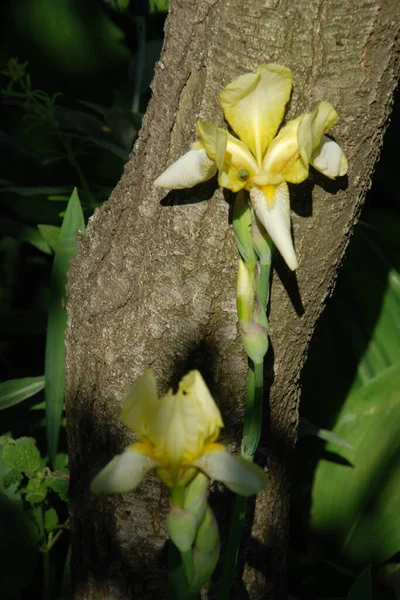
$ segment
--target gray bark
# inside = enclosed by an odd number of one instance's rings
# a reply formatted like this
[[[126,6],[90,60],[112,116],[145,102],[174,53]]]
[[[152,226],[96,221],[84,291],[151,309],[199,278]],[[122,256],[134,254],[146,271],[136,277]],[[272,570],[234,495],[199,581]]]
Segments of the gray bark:
[[[300,265],[296,275],[289,274],[278,256],[275,261],[270,314],[272,350],[267,359],[268,392],[265,425],[259,460],[267,464],[272,484],[257,497],[243,555],[244,585],[238,583],[231,597],[285,599],[285,561],[288,532],[288,509],[292,463],[298,423],[299,379],[311,334],[333,284],[352,228],[358,216],[380,148],[398,75],[398,0],[299,0],[295,2],[284,0],[172,0],[163,53],[152,85],[153,93],[137,143],[122,178],[109,201],[91,219],[70,270],[67,347],[67,417],[71,475],[71,518],[75,599],[163,598],[165,591],[167,561],[164,553],[167,495],[155,478],[149,477],[135,493],[112,497],[94,498],[89,491],[90,479],[133,438],[119,422],[120,403],[129,384],[148,367],[154,367],[163,392],[191,367],[200,368],[221,408],[225,422],[224,441],[237,448],[241,431],[247,364],[238,336],[235,306],[236,251],[229,219],[228,197],[213,182],[188,191],[170,193],[161,205],[165,193],[151,184],[165,167],[187,150],[194,137],[194,124],[199,117],[224,123],[217,96],[225,84],[263,62],[279,62],[294,70],[294,88],[288,117],[313,108],[318,99],[330,100],[341,116],[333,134],[344,147],[349,161],[348,187],[338,185],[326,190],[307,182],[292,192],[294,238]],[[219,490],[213,501],[218,515],[226,517],[230,495]],[[221,527],[223,535],[227,525],[222,518]]]

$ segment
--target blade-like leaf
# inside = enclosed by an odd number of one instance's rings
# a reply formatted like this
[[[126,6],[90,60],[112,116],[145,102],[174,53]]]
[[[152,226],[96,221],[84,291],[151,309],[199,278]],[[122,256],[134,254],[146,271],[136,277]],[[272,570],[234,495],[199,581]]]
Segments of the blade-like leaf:
[[[351,588],[346,600],[372,600],[372,592],[371,571],[371,567],[369,566],[363,570],[357,578]]]
[[[357,567],[383,562],[400,550],[400,438],[399,434],[400,412],[400,363],[385,370],[348,398],[334,429],[335,433],[352,443],[353,451],[328,444],[326,448],[328,454],[319,461],[315,474],[312,496],[310,527],[315,539],[323,545],[325,554],[330,553]]]
[[[22,241],[27,242],[46,254],[51,254],[51,248],[39,231],[34,227],[27,226],[7,218],[0,218],[0,234],[2,235],[14,237]]]
[[[351,449],[353,448],[348,442],[336,434],[332,431],[320,428],[317,426],[311,423],[306,419],[300,417],[298,438],[300,439],[311,436],[317,437],[322,440],[330,442],[333,444]]]
[[[38,224],[38,228],[40,233],[46,241],[50,248],[55,252],[57,245],[60,233],[60,227],[51,225],[42,224]]]
[[[43,375],[38,377],[32,377],[10,380],[0,383],[0,410],[13,406],[33,396],[45,388],[45,379]]]
[[[77,230],[84,232],[85,226],[82,210],[77,192],[74,190],[69,201],[62,224],[56,249],[52,272],[50,292],[49,312],[46,341],[45,366],[46,385],[45,390],[47,430],[47,436],[50,461],[53,465],[56,456],[63,409],[64,395],[64,341],[66,322],[66,290],[67,276],[70,260],[75,254]]]

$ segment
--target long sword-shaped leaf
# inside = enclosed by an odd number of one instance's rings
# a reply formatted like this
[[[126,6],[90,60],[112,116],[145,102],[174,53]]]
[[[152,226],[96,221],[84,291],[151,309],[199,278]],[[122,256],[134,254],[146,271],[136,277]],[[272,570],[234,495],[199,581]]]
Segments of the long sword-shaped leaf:
[[[75,189],[70,198],[63,221],[55,253],[52,272],[50,292],[49,312],[46,338],[45,371],[46,384],[45,390],[47,437],[50,462],[53,464],[56,456],[60,430],[64,399],[64,342],[66,322],[66,290],[67,276],[70,260],[75,254],[77,230],[83,232],[85,228],[84,219],[78,195]]]
[[[10,380],[0,383],[0,410],[13,406],[35,395],[45,387],[45,381],[44,376],[40,376],[36,377],[30,377]]]

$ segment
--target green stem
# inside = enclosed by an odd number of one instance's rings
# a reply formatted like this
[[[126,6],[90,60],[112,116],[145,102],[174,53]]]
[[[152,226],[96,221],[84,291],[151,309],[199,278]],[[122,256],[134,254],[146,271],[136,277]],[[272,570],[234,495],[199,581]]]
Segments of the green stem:
[[[255,364],[250,361],[244,424],[242,444],[242,456],[247,459],[252,461],[260,440],[262,421],[263,395],[263,363]],[[247,503],[247,498],[236,494],[233,508],[232,523],[229,534],[226,553],[218,588],[217,600],[228,600],[233,582],[237,560],[244,528]]]

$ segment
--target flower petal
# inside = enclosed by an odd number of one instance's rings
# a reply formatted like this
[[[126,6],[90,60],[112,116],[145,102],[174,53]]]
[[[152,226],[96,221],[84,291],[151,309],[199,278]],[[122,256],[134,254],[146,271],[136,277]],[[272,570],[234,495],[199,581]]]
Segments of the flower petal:
[[[217,127],[215,123],[210,123],[199,120],[196,125],[196,130],[209,157],[215,161],[219,172],[219,185],[236,192],[246,186],[248,179],[257,173],[258,169],[256,161],[245,143],[239,140],[230,134],[225,130]]]
[[[140,440],[147,439],[150,431],[152,420],[159,407],[159,402],[155,377],[152,369],[147,369],[145,373],[136,380],[129,390],[125,398],[120,418],[122,423],[136,433]]]
[[[268,482],[268,476],[260,467],[249,461],[243,458],[231,455],[225,451],[213,451],[205,454],[192,463],[212,479],[220,481],[226,485],[231,491],[244,496],[250,496],[255,494],[265,487]]]
[[[205,444],[212,442],[218,437],[220,429],[223,425],[221,415],[203,379],[198,371],[192,371],[181,380],[176,394],[169,393],[160,400],[160,406],[153,421],[149,438],[154,447],[154,457],[162,463],[166,462],[176,471],[179,466],[187,465],[203,452]]]
[[[257,67],[256,73],[249,73],[242,75],[226,86],[220,95],[221,104],[227,121],[243,142],[245,142],[261,166],[263,156],[270,142],[275,135],[283,118],[285,106],[289,99],[292,85],[292,75],[290,69],[276,64],[264,64]]]
[[[209,158],[205,149],[202,148],[198,149],[192,149],[185,154],[170,166],[154,181],[154,185],[164,188],[173,189],[177,189],[190,188],[198,184],[206,181],[212,178],[217,173],[217,168],[214,161]]]
[[[220,428],[223,428],[224,426],[221,414],[201,374],[198,370],[193,370],[183,377],[179,384],[178,393],[181,392],[184,396],[188,396],[191,402],[196,402],[201,408],[209,427],[210,432],[208,437],[207,442],[213,442],[218,436]]]
[[[312,152],[320,145],[323,136],[329,129],[333,127],[337,120],[338,116],[336,111],[332,105],[326,101],[321,101],[313,112],[302,115],[302,118],[298,130],[298,135],[299,147],[302,158],[306,163],[311,161]]]
[[[338,176],[344,176],[347,172],[347,160],[340,146],[334,141],[326,136],[323,136],[320,144],[313,153],[310,163],[319,171],[330,178],[334,178]]]
[[[287,264],[291,270],[295,270],[298,264],[294,249],[291,233],[289,196],[288,185],[284,182],[276,186],[267,185],[262,188],[253,187],[250,191],[250,198],[256,214],[259,220],[264,227]]]
[[[282,174],[285,180],[291,183],[299,183],[305,180],[308,176],[308,161],[305,162],[300,154],[298,136],[298,131],[302,116],[290,121],[282,128],[277,136],[270,143],[263,161],[263,171]]]
[[[91,490],[93,494],[106,493],[121,493],[131,491],[139,485],[147,473],[158,465],[156,461],[141,452],[134,450],[134,444],[126,449],[123,453],[114,457],[98,474],[93,480],[91,484]]]

